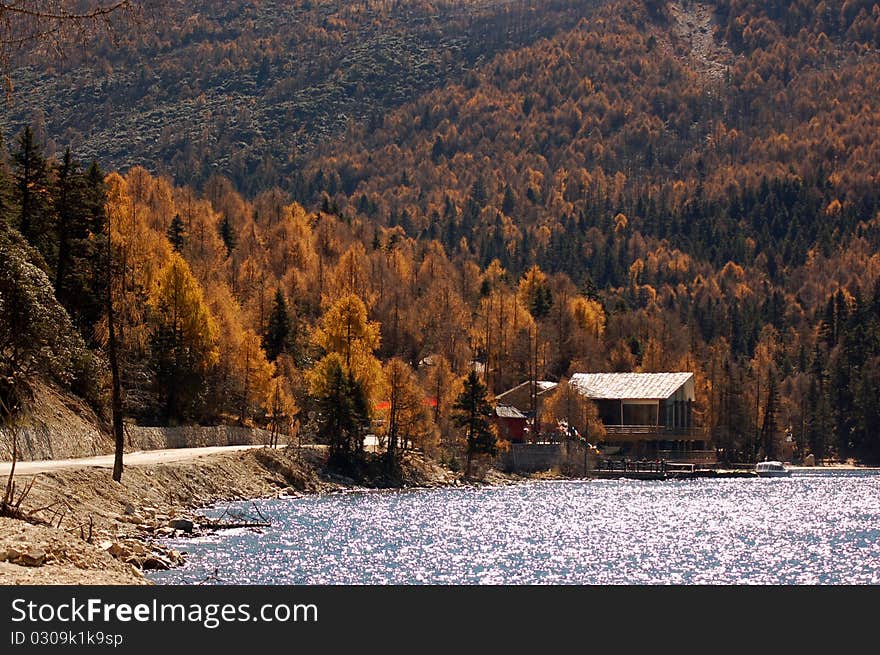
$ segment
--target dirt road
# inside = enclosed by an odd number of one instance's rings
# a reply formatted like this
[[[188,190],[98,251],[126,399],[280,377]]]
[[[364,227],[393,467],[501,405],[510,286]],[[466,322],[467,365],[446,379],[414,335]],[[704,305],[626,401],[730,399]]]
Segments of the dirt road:
[[[192,460],[201,457],[264,447],[261,445],[240,445],[236,446],[219,446],[155,450],[151,451],[138,451],[124,454],[124,466],[137,466],[162,464]],[[77,468],[101,468],[112,469],[114,461],[113,454],[83,458],[56,460],[22,461],[17,462],[15,471],[16,475],[31,475],[64,469]],[[0,476],[8,476],[11,466],[11,462],[0,462]]]

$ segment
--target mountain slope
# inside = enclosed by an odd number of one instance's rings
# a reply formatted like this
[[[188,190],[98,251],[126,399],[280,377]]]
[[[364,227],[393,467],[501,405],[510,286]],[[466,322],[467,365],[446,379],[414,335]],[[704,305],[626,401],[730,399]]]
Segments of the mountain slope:
[[[573,25],[595,2],[578,0],[435,0],[431,2],[300,0],[293,2],[224,2],[167,0],[155,22],[118,34],[118,42],[103,39],[82,51],[73,48],[60,63],[43,57],[23,58],[11,77],[17,91],[0,120],[0,129],[7,139],[27,122],[35,122],[53,147],[73,146],[84,158],[98,157],[108,168],[122,169],[145,164],[155,171],[171,173],[179,182],[200,185],[215,172],[232,178],[241,190],[251,192],[294,180],[302,157],[321,142],[340,134],[349,123],[377,121],[385,112],[433,88],[464,79],[476,64],[500,50],[517,47]]]

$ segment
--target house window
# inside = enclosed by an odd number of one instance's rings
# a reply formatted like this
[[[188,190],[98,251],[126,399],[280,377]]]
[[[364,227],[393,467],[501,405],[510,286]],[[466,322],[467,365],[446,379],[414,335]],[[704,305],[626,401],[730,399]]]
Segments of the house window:
[[[623,402],[623,423],[626,425],[657,425],[657,418],[658,406],[656,402],[648,404],[644,403],[631,403]]]

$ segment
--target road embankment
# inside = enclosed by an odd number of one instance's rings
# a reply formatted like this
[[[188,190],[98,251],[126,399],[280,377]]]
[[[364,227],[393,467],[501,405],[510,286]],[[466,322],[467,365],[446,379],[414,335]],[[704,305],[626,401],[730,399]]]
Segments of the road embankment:
[[[104,465],[76,466],[68,463],[39,472],[29,472],[24,464],[16,478],[17,497],[34,481],[20,508],[41,524],[11,519],[0,519],[0,584],[147,584],[143,570],[173,566],[182,562],[182,555],[161,546],[159,540],[186,531],[202,520],[197,508],[221,501],[328,492],[357,486],[354,480],[328,475],[323,470],[325,453],[317,447],[276,449],[258,448],[202,453],[189,458],[155,456],[127,466],[121,483],[115,483]],[[401,484],[408,486],[430,486],[455,483],[458,477],[445,469],[417,458],[410,458]]]

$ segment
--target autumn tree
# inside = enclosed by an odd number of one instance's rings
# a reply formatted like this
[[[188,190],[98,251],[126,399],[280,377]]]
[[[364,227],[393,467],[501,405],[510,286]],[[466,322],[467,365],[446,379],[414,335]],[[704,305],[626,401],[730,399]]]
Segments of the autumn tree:
[[[396,471],[398,466],[399,452],[410,441],[418,441],[424,438],[429,429],[429,417],[424,402],[424,394],[412,369],[400,359],[395,358],[388,361],[383,367],[384,385],[389,402],[385,434],[386,442],[386,465],[389,471]]]
[[[599,301],[578,295],[569,300],[567,309],[569,330],[567,335],[566,344],[570,351],[572,361],[582,370],[594,370],[602,359],[604,347],[603,338],[606,326],[606,318],[604,310]]]
[[[593,443],[604,440],[605,435],[604,425],[599,416],[597,407],[593,401],[587,398],[574,387],[570,385],[568,380],[563,379],[557,385],[553,392],[543,403],[543,417],[547,422],[565,423],[569,428],[573,428],[581,438]],[[571,433],[565,436],[575,436]]]
[[[351,374],[358,382],[361,388],[368,398],[374,397],[381,379],[381,365],[373,354],[380,344],[379,325],[368,320],[366,307],[361,299],[355,294],[346,294],[337,300],[322,317],[319,325],[314,332],[313,341],[327,354],[315,367],[316,374],[319,378],[327,369],[323,359],[332,355],[338,356],[346,374]]]
[[[280,433],[290,433],[299,409],[293,397],[286,387],[285,380],[279,376],[272,380],[268,394],[265,400],[265,404],[267,424],[271,437],[270,447],[277,447]]]
[[[528,309],[533,317],[539,321],[547,317],[553,306],[553,295],[545,273],[535,264],[526,273],[521,280],[518,287],[518,293],[520,300]]]
[[[231,367],[233,376],[232,393],[232,401],[237,407],[238,422],[242,425],[249,424],[255,411],[261,407],[270,387],[274,372],[274,367],[266,358],[260,338],[253,330],[246,328],[236,338],[233,346]]]
[[[217,362],[217,325],[205,303],[202,290],[192,274],[188,264],[175,252],[159,276],[156,293],[151,302],[156,318],[156,329],[153,335],[152,350],[158,395],[162,403],[162,418],[166,423],[182,421],[191,416],[204,392],[204,381],[209,368]]]
[[[461,391],[461,380],[453,371],[448,360],[442,355],[431,356],[424,384],[424,388],[433,401],[433,421],[439,432],[441,445],[448,457],[453,457],[458,450],[459,442],[453,419],[455,402]]]

